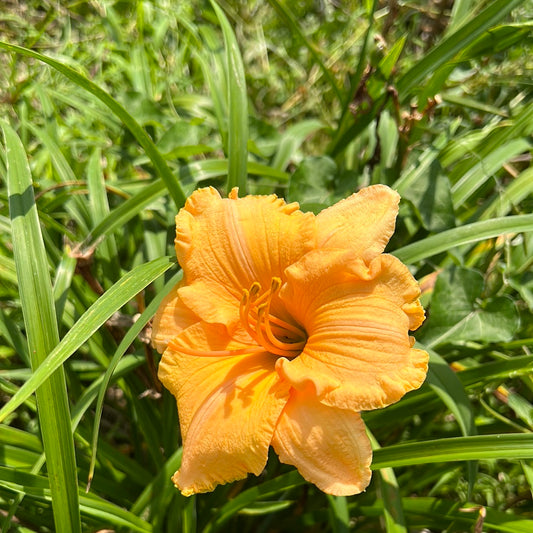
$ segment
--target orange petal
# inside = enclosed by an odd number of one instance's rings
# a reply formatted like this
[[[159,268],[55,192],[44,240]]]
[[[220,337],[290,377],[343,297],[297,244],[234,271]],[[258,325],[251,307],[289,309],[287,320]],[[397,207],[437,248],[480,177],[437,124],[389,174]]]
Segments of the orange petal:
[[[235,189],[228,199],[222,199],[214,188],[204,188],[194,192],[176,218],[176,249],[178,260],[183,269],[187,286],[180,290],[180,296],[186,305],[205,321],[212,323],[222,323],[232,328],[239,320],[239,305],[243,289],[249,289],[253,282],[259,282],[264,289],[270,287],[272,277],[284,278],[283,273],[285,268],[296,261],[315,245],[315,222],[313,213],[305,214],[298,210],[298,203],[288,204],[274,195],[237,197]]]
[[[191,325],[199,321],[199,318],[187,307],[183,303],[179,298],[177,292],[180,285],[177,285],[163,300],[158,310],[153,319],[151,340],[154,347],[161,353],[166,349],[168,342],[182,331]]]
[[[274,433],[272,444],[281,461],[295,466],[303,477],[326,493],[339,496],[358,494],[368,486],[371,476],[370,466],[372,458],[371,446],[365,431],[365,427],[359,413],[324,405],[317,400],[312,393],[292,391],[291,396],[279,420]]]
[[[159,370],[159,377],[166,387],[176,396],[183,443],[183,456],[180,470],[174,475],[173,480],[184,495],[213,490],[217,485],[243,478],[249,473],[260,474],[266,464],[269,447],[276,422],[288,398],[289,385],[280,381],[274,369],[274,358],[256,346],[228,337],[225,326],[197,323],[184,331],[170,343],[162,358]],[[219,355],[228,350],[236,350],[235,355]]]
[[[400,195],[385,185],[375,185],[365,188],[319,213],[316,218],[319,247],[350,249],[358,255],[368,261],[382,253],[394,231]]]
[[[304,351],[293,360],[280,360],[276,368],[281,377],[297,389],[308,388],[310,382],[323,402],[341,408],[359,411],[383,407],[398,400],[407,392],[420,386],[426,377],[428,355],[424,351],[410,348],[413,343],[408,334],[408,328],[418,326],[423,318],[423,310],[416,300],[419,294],[418,285],[405,266],[393,256],[383,255],[376,257],[368,267],[346,254],[318,250],[310,253],[286,272],[288,281],[282,290],[281,296],[291,314],[306,330],[308,338]]]

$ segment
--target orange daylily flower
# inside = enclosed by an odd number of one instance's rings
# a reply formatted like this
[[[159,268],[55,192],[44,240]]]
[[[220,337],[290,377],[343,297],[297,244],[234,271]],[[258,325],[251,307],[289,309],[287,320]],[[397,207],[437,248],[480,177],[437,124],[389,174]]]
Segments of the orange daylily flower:
[[[238,197],[236,188],[224,200],[213,187],[195,191],[176,217],[176,254],[185,276],[162,304],[153,321],[153,344],[163,355],[159,368],[159,379],[176,396],[183,443],[183,464],[172,480],[185,496],[213,490],[216,485],[243,478],[249,473],[261,474],[271,445],[282,462],[294,465],[304,478],[331,495],[351,495],[363,491],[370,481],[372,450],[359,412],[387,406],[422,384],[427,372],[428,353],[413,348],[414,339],[407,334],[421,325],[425,314],[418,300],[420,288],[406,267],[395,257],[382,253],[394,230],[400,196],[386,186],[378,185],[366,188],[316,215],[301,212],[297,203],[288,204],[274,195]]]

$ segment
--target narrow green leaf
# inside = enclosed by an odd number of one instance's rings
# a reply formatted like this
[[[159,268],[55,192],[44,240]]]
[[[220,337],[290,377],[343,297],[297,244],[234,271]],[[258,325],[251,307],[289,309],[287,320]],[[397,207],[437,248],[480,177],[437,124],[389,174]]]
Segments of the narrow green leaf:
[[[68,332],[58,345],[51,352],[38,368],[13,397],[0,411],[0,423],[20,405],[67,359],[83,344],[87,341],[98,328],[115,312],[133,298],[150,283],[175,264],[169,257],[163,257],[156,260],[136,267],[125,275],[98,299],[84,314]]]
[[[89,192],[89,207],[91,215],[93,229],[107,217],[109,216],[110,212],[105,182],[102,169],[101,160],[101,150],[95,149],[90,158],[87,167],[87,181]],[[115,281],[120,275],[120,265],[118,259],[118,248],[111,228],[108,226],[106,233],[106,238],[103,243],[99,246],[98,252],[99,256],[103,258],[103,267],[105,278]],[[132,215],[136,208],[132,208],[130,203],[129,209],[125,212]],[[115,213],[113,220],[116,224],[120,217]],[[123,216],[121,221],[123,224],[127,221],[127,217]],[[143,205],[137,205],[136,209],[141,210]]]
[[[488,219],[494,216],[505,216],[511,209],[529,196],[533,194],[533,167],[530,167],[517,176],[498,196],[481,215],[481,219]]]
[[[375,470],[382,468],[441,462],[492,459],[533,459],[533,433],[526,434],[503,434],[463,437],[448,438],[395,445],[380,449],[375,451],[371,468]]]
[[[432,256],[455,247],[480,241],[486,239],[495,237],[507,233],[516,233],[533,231],[533,215],[516,215],[477,222],[448,230],[436,235],[431,236],[403,247],[393,252],[393,254],[405,263],[413,263]]]
[[[32,368],[34,375],[42,369],[47,356],[57,346],[59,339],[51,282],[48,271],[48,261],[42,238],[29,167],[23,145],[14,130],[8,124],[2,124],[5,141],[7,161],[7,179],[14,254],[22,308]],[[70,429],[70,417],[64,369],[59,365],[40,384],[36,391],[39,419],[52,495],[55,525],[58,531],[79,532],[81,528],[77,492],[77,473],[73,439]]]
[[[101,418],[105,393],[110,382],[116,367],[123,355],[155,313],[164,298],[176,285],[182,277],[183,273],[181,270],[171,278],[165,285],[163,289],[150,303],[135,323],[129,330],[122,340],[109,364],[99,388],[96,410],[94,417],[93,428],[93,437],[91,447],[92,455],[89,470],[89,476],[88,485],[92,482],[94,472],[99,429]]]
[[[331,530],[335,533],[347,533],[349,530],[350,515],[347,503],[346,497],[342,496],[335,496],[327,495],[329,506],[329,521],[331,525]]]
[[[387,533],[407,533],[406,524],[401,499],[400,492],[396,476],[393,469],[389,467],[380,469],[377,473],[379,480],[379,488],[384,507],[383,509]],[[372,446],[374,452],[382,447],[367,427],[367,433],[370,439]]]
[[[449,366],[443,358],[439,356],[436,352],[429,350],[430,358],[430,364],[427,381],[430,386],[439,396],[454,415],[464,436],[471,436],[477,434],[474,418],[470,401],[466,393],[463,385],[457,375]],[[420,348],[428,350],[422,344]]]
[[[401,101],[407,100],[413,90],[420,86],[426,77],[463,50],[486,30],[500,21],[513,9],[520,4],[523,0],[496,0],[489,3],[485,9],[476,15],[473,19],[459,27],[456,31],[448,36],[428,53],[399,79],[396,85]]]
[[[430,359],[430,363],[426,382],[428,383],[430,387],[440,398],[454,416],[461,430],[463,436],[471,436],[477,434],[473,410],[468,396],[461,381],[442,357],[435,352],[421,345],[421,349],[426,349],[429,353]],[[473,489],[477,473],[477,462],[473,461],[467,463],[469,498]]]
[[[146,132],[119,102],[93,82],[69,66],[47,56],[26,48],[0,41],[0,49],[21,54],[46,63],[63,74],[81,88],[89,92],[102,102],[121,120],[144,149],[167,188],[178,209],[184,204],[186,196],[180,184],[168,166],[164,158],[160,153],[151,138]]]
[[[219,509],[214,518],[204,529],[202,533],[209,533],[220,530],[229,519],[236,513],[256,501],[291,489],[306,483],[306,481],[301,477],[297,471],[293,471],[282,475],[246,490],[225,504]]]
[[[94,519],[107,526],[112,525],[125,528],[129,531],[148,533],[152,531],[152,527],[148,523],[132,513],[95,495],[82,493],[75,490],[76,498],[79,498],[81,514],[88,518]],[[28,497],[43,501],[53,501],[52,493],[49,487],[49,481],[46,477],[0,466],[0,486],[15,494],[24,494]],[[74,530],[57,530],[70,532]]]
[[[228,193],[235,187],[239,187],[241,194],[245,194],[247,187],[247,161],[248,153],[247,149],[248,137],[248,112],[246,82],[243,64],[236,37],[230,24],[222,9],[218,6],[215,0],[211,0],[211,4],[217,16],[223,33],[227,60],[228,84],[228,110],[229,114],[228,121],[228,158],[229,162],[227,186]]]
[[[452,196],[453,202],[456,207],[463,205],[470,196],[475,192],[503,166],[508,161],[519,154],[528,151],[530,147],[530,143],[524,139],[514,139],[505,144],[498,146],[489,154],[480,160],[463,175],[459,181],[452,186]]]
[[[285,169],[293,157],[296,151],[308,136],[324,126],[320,121],[312,119],[308,120],[304,120],[288,128],[281,136],[277,150],[272,163],[272,167],[281,171]]]
[[[159,179],[148,185],[135,195],[130,198],[114,209],[98,223],[94,229],[92,229],[85,239],[80,245],[80,249],[84,250],[92,246],[105,236],[109,235],[134,217],[138,215],[142,210],[164,194],[166,189],[164,182]]]

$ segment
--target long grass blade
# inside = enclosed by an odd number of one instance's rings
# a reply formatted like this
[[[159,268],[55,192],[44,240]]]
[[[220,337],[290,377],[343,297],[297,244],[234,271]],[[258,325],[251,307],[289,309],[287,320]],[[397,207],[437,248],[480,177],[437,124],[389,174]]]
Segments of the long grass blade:
[[[227,183],[227,193],[234,187],[239,187],[241,194],[245,194],[247,186],[247,164],[248,120],[246,82],[243,63],[236,38],[232,28],[226,16],[215,0],[211,0],[211,4],[217,16],[223,33],[227,60],[228,102],[228,155],[229,163]]]
[[[51,282],[48,271],[48,262],[42,238],[32,184],[32,180],[23,145],[14,130],[6,124],[2,124],[6,146],[9,207],[12,226],[13,248],[23,314],[33,375],[41,368],[48,354],[60,343]],[[70,417],[64,369],[59,365],[40,384],[36,392],[39,418],[52,496],[55,523],[57,531],[81,532],[77,492],[77,473],[73,439],[70,429]]]
[[[165,257],[138,266],[125,275],[98,299],[75,324],[56,347],[50,353],[38,368],[11,399],[0,411],[0,422],[4,419],[26,400],[38,387],[48,379],[50,375],[82,345],[86,342],[97,329],[104,324],[109,317],[134,297],[149,284],[175,264],[170,258]]]
[[[179,182],[167,164],[164,158],[150,137],[134,118],[124,107],[109,94],[93,82],[69,66],[50,57],[20,46],[0,41],[0,48],[12,52],[36,59],[49,65],[64,75],[81,88],[92,94],[108,107],[125,125],[143,148],[163,181],[175,203],[177,208],[181,207],[185,202],[186,196]]]
[[[533,215],[517,215],[515,216],[497,218],[465,225],[460,227],[448,230],[436,235],[431,236],[396,250],[392,253],[402,261],[408,263],[413,263],[432,256],[455,247],[480,241],[486,239],[495,237],[507,233],[517,233],[533,231]]]
[[[408,444],[395,445],[380,449],[375,451],[371,468],[374,469],[440,462],[491,459],[533,459],[533,433],[526,434],[503,434],[461,437],[438,439],[430,441],[421,441]]]
[[[401,101],[408,99],[413,89],[419,86],[426,76],[435,71],[442,65],[450,60],[489,28],[501,20],[513,9],[523,2],[520,0],[497,0],[489,3],[485,9],[479,13],[473,19],[459,27],[455,32],[447,36],[439,45],[434,48],[419,61],[400,78],[396,85]]]
[[[99,389],[96,410],[94,417],[92,445],[91,444],[92,455],[89,470],[88,489],[91,483],[94,473],[98,436],[98,431],[101,419],[102,412],[105,393],[110,382],[114,371],[121,358],[132,343],[155,313],[165,296],[174,288],[184,274],[180,271],[169,280],[165,285],[164,289],[153,299],[122,340],[109,364]]]

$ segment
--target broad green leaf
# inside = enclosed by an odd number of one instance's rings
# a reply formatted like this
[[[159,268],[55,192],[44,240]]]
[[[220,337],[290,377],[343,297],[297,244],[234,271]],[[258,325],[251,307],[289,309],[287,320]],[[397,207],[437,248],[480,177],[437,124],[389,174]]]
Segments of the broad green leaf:
[[[24,148],[16,133],[10,126],[2,123],[7,157],[7,180],[14,255],[23,314],[33,375],[43,369],[46,358],[59,342],[59,336],[51,283],[48,271],[48,261],[42,238],[32,184],[32,180]],[[64,369],[59,365],[41,383],[36,393],[40,426],[53,498],[54,519],[57,530],[77,532],[81,530],[77,492],[77,474],[73,440],[70,428],[70,417]]]
[[[436,158],[427,159],[428,155],[425,151],[420,159],[426,159],[423,170],[416,168],[416,178],[403,181],[401,177],[399,183],[401,187],[397,189],[403,198],[411,202],[425,229],[434,232],[439,232],[455,226],[455,218],[449,182],[440,164]],[[434,151],[426,151],[431,154],[436,155]]]
[[[332,203],[332,199],[331,188],[335,177],[337,173],[337,166],[333,160],[326,156],[320,157],[311,157],[303,160],[296,171],[291,176],[287,197],[289,201],[299,201],[302,210],[306,211],[308,210],[319,211]]]
[[[439,273],[430,303],[430,314],[419,334],[420,340],[427,346],[432,347],[449,342],[472,341],[477,340],[487,342],[505,342],[512,339],[519,326],[519,316],[514,302],[505,296],[482,300],[482,294],[484,287],[483,276],[479,272],[464,268],[454,267]]]

